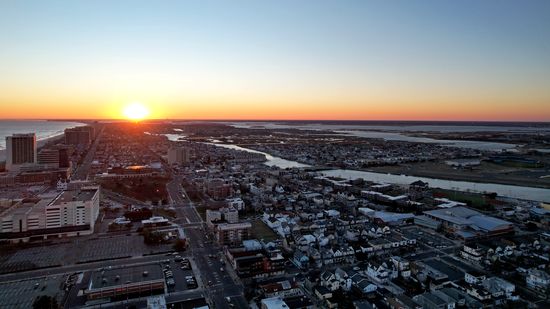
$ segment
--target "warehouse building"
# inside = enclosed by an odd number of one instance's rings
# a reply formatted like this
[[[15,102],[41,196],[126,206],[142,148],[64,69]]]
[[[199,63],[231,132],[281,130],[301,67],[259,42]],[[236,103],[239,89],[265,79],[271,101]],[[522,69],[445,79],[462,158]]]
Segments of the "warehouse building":
[[[88,301],[103,299],[108,299],[112,301],[129,298],[149,296],[164,293],[165,289],[165,282],[163,273],[160,264],[149,264],[127,267],[100,269],[92,272],[90,281],[88,287],[84,292]]]
[[[457,207],[447,208],[425,211],[424,213],[427,217],[440,222],[447,231],[452,232],[459,237],[465,239],[470,239],[478,237],[487,237],[506,234],[513,233],[514,228],[512,223],[504,220],[482,214],[482,213],[466,207],[459,206]]]

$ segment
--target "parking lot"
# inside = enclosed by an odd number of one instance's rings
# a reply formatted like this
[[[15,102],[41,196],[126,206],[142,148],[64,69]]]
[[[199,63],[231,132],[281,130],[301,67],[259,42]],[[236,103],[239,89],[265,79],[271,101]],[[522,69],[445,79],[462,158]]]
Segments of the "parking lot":
[[[162,268],[162,276],[165,282],[166,292],[166,296],[168,297],[176,292],[187,291],[196,289],[197,295],[193,294],[188,294],[196,296],[201,294],[198,288],[192,288],[188,287],[185,278],[188,276],[195,276],[193,269],[181,269],[181,262],[176,262],[174,254],[168,254],[170,255],[158,256],[158,262],[146,263],[131,266],[134,268],[139,267],[145,267],[153,265]],[[87,288],[93,278],[94,271],[98,272],[98,268],[94,270],[86,271],[81,276],[82,280],[72,287],[69,293],[67,304],[71,307],[83,306],[86,302],[86,297],[79,292],[79,290]],[[99,270],[116,272],[122,266],[107,266]],[[167,285],[168,281],[171,277],[174,281],[174,285]],[[170,278],[166,276],[166,271],[171,271],[172,275]],[[123,271],[120,275],[122,277],[124,273]],[[125,279],[121,279],[122,283]],[[1,305],[0,308],[4,308]]]
[[[460,260],[449,256],[446,256],[441,258],[442,260],[453,267],[459,268],[461,270],[465,272],[470,272],[477,271],[477,269],[468,264]]]
[[[4,254],[0,259],[0,273],[5,273],[21,271],[31,269],[49,267],[60,266],[64,260],[65,261],[68,256],[69,248],[66,244],[60,244],[53,246],[42,246],[23,249],[15,252]]]
[[[182,265],[180,262],[176,262],[174,256],[168,256],[162,263],[164,270],[167,264],[169,266],[168,270],[172,272],[175,285],[173,286],[168,286],[168,292],[183,291],[191,289],[196,289],[188,286],[186,281],[186,277],[191,276],[195,277],[193,269],[182,269]]]
[[[410,238],[416,238],[418,243],[420,243],[428,247],[441,249],[450,247],[455,246],[455,243],[451,240],[439,234],[432,230],[420,228],[416,226],[412,226],[410,227],[402,228],[401,232],[405,237]]]
[[[460,280],[464,278],[464,272],[452,267],[448,264],[442,261],[434,259],[424,260],[423,262],[433,268],[447,275],[450,281],[455,281]]]
[[[79,253],[78,262],[83,262],[113,258],[117,258],[128,257],[141,254],[146,247],[141,236],[136,235],[132,236],[121,235],[121,236],[108,237],[84,240],[75,240],[75,246],[81,249]]]
[[[17,249],[17,251],[5,252],[0,252],[0,274],[27,270],[39,268],[50,267],[117,258],[136,256],[158,252],[163,252],[172,250],[172,244],[165,244],[150,246],[144,244],[142,235],[132,235],[128,236],[124,234],[109,237],[91,238],[80,238],[64,239],[62,244],[58,242],[46,243],[34,247]]]
[[[62,286],[65,278],[61,276],[53,276],[44,278],[20,281],[14,281],[6,283],[0,283],[0,308],[32,308],[32,304],[35,298],[42,295],[52,296],[57,298],[58,303],[61,303],[62,293]]]

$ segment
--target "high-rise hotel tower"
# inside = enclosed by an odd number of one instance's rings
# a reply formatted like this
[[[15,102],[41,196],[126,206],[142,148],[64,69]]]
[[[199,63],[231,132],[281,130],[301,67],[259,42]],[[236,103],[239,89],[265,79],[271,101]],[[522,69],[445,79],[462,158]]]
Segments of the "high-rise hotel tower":
[[[17,171],[22,165],[27,164],[37,164],[37,152],[36,135],[33,133],[29,133],[27,134],[15,134],[6,137],[6,169],[9,171]]]

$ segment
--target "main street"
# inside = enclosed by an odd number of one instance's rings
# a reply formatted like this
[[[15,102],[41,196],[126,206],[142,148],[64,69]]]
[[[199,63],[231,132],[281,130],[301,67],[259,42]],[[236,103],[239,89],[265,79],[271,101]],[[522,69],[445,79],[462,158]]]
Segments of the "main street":
[[[101,126],[95,137],[93,144],[89,148],[87,153],[81,164],[77,167],[73,175],[72,174],[72,179],[79,180],[86,180],[92,163],[94,158],[97,147],[102,135],[104,127]]]
[[[194,260],[197,266],[197,275],[204,286],[206,295],[210,300],[211,305],[215,308],[227,308],[232,305],[238,308],[247,308],[248,305],[243,295],[243,289],[242,284],[229,265],[223,265],[221,261],[225,261],[222,248],[214,244],[212,240],[207,238],[206,225],[196,210],[194,205],[181,185],[183,178],[175,174],[173,180],[167,184],[167,190],[178,217],[175,221],[185,228],[186,236],[189,243],[188,252]]]
[[[194,205],[181,185],[182,177],[174,174],[173,176],[173,180],[166,184],[167,191],[173,207],[174,207],[178,217],[175,221],[180,224],[193,223],[203,223],[203,221],[199,214],[198,214]]]
[[[177,216],[175,222],[184,228],[189,245],[188,250],[180,255],[191,259],[194,266],[194,271],[200,285],[198,290],[166,294],[167,299],[186,299],[203,294],[209,301],[212,308],[248,308],[248,304],[243,295],[243,286],[238,277],[230,266],[225,261],[222,248],[209,239],[205,223],[197,212],[194,205],[180,184],[182,180],[180,176],[175,176],[173,180],[167,184],[167,189]],[[51,276],[58,276],[109,267],[128,266],[158,262],[167,258],[163,255],[152,255],[150,256],[136,256],[128,258],[101,261],[88,263],[67,265],[45,269],[40,269],[0,275],[0,280],[4,282],[25,280]],[[85,170],[80,170],[83,175]]]

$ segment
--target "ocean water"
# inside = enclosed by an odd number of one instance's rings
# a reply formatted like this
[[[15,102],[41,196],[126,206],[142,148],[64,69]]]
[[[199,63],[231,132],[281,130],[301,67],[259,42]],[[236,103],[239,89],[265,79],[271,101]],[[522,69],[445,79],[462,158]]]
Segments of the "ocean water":
[[[0,150],[5,150],[6,146],[6,137],[16,133],[36,133],[37,140],[42,140],[62,134],[66,128],[70,128],[84,125],[83,123],[54,121],[36,120],[0,120]]]

